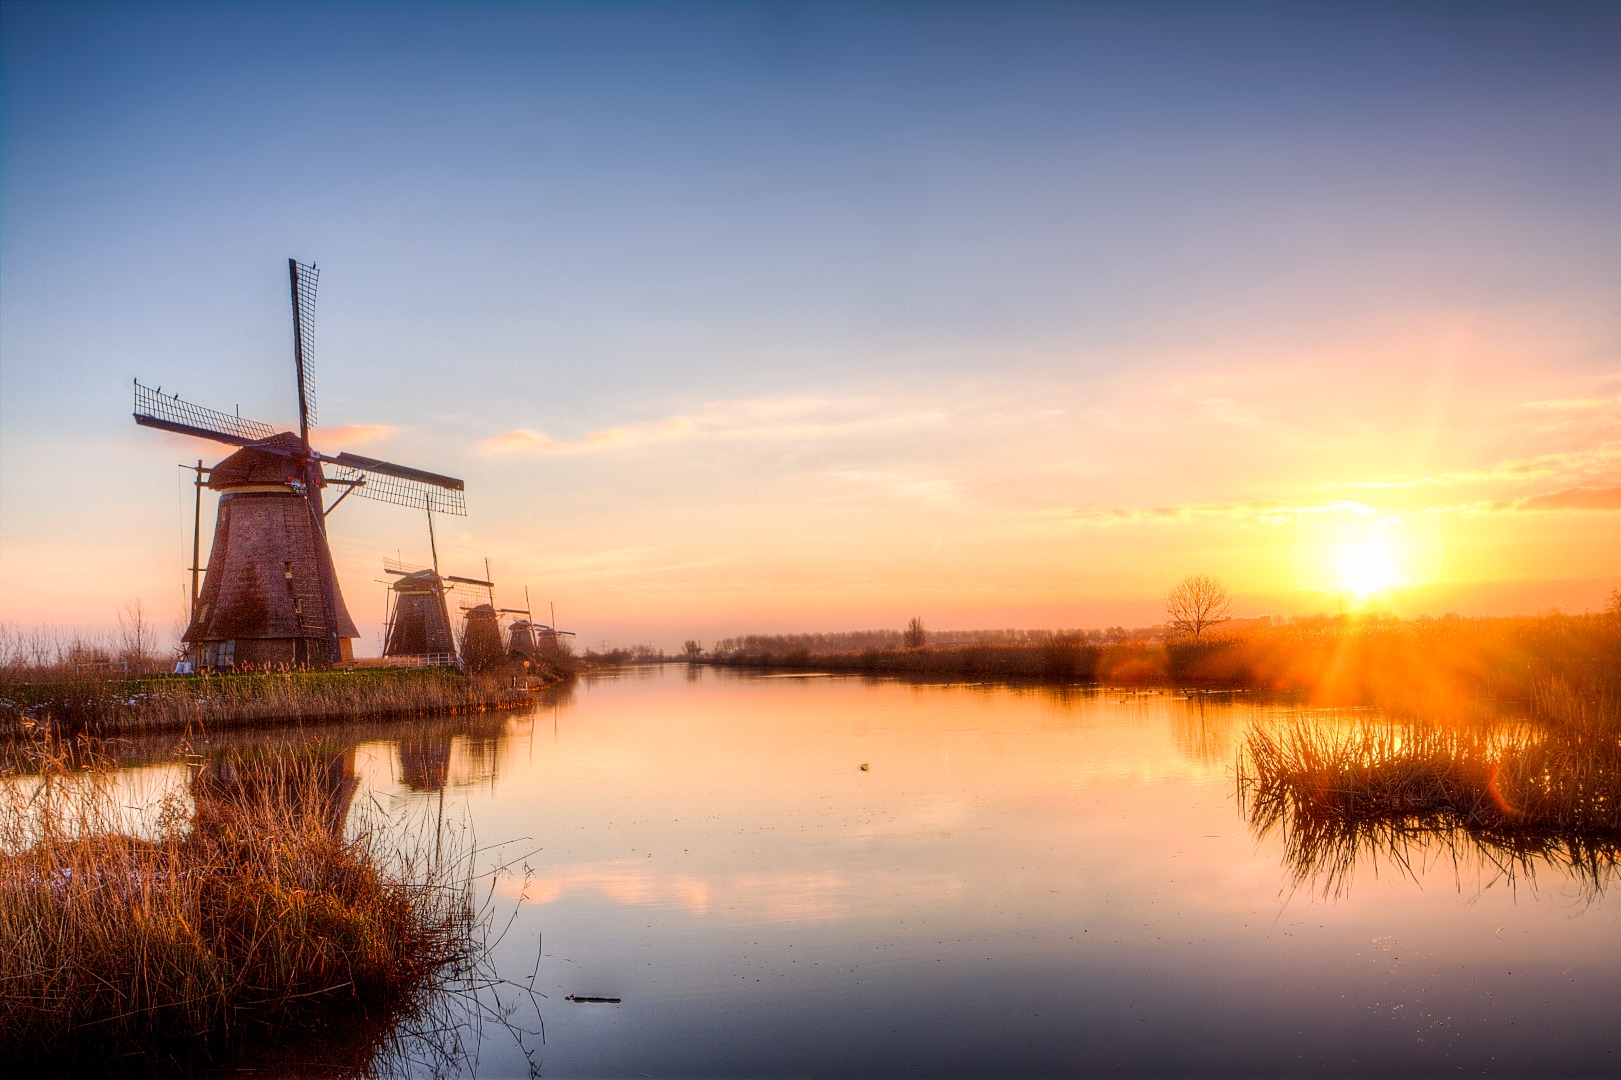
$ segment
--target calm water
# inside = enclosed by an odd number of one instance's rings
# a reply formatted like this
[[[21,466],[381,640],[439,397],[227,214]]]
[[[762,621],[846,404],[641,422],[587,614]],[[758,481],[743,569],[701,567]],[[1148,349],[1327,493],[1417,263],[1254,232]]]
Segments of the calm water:
[[[1267,711],[1242,699],[746,675],[670,666],[587,680],[533,713],[412,738],[382,727],[351,737],[359,797],[471,824],[488,863],[517,860],[493,882],[500,923],[517,912],[493,959],[501,975],[539,990],[545,1042],[484,1024],[477,1076],[528,1075],[526,1048],[544,1076],[1407,1074],[1621,1075],[1621,908],[1596,883],[1550,865],[1509,874],[1467,852],[1417,851],[1409,868],[1365,858],[1348,878],[1295,880],[1278,836],[1253,836],[1235,794],[1233,759],[1246,726]],[[568,994],[622,998],[622,1004],[573,1004]],[[538,1026],[526,1003],[514,1022]]]

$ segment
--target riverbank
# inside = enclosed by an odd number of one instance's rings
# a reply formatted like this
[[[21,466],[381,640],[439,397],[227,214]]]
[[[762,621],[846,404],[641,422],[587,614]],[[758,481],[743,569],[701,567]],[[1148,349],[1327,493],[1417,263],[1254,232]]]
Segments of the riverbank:
[[[256,1065],[288,1052],[330,1045],[326,1060],[370,1062],[386,1044],[392,1024],[422,1008],[434,981],[473,957],[476,928],[465,869],[455,858],[431,857],[435,842],[402,845],[393,823],[350,809],[354,791],[319,758],[242,757],[195,772],[187,799],[177,795],[131,818],[106,767],[70,762],[53,740],[41,739],[31,775],[0,784],[0,1007],[0,1052],[13,1067],[50,1074],[166,1073]]]
[[[704,662],[721,666],[763,670],[811,670],[835,673],[1010,680],[1057,680],[1113,686],[1255,691],[1296,696],[1315,706],[1373,705],[1414,714],[1448,716],[1480,708],[1508,705],[1531,718],[1556,723],[1594,711],[1621,721],[1621,614],[1609,613],[1531,618],[1429,619],[1313,619],[1224,633],[1219,628],[1200,637],[1101,639],[1083,634],[1054,635],[1037,641],[814,652],[785,639],[754,638],[750,647],[720,653]]]
[[[447,668],[358,668],[343,670],[234,673],[214,675],[158,675],[130,679],[101,669],[13,672],[0,680],[0,739],[15,739],[43,726],[59,732],[109,735],[247,727],[279,723],[312,724],[358,719],[397,719],[516,708],[530,704],[535,693],[566,678],[564,671],[507,669],[466,674]]]

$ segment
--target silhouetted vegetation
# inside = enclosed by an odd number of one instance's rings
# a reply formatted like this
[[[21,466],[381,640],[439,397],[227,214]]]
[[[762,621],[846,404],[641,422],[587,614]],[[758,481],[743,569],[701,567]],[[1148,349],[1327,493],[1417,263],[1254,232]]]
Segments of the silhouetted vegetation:
[[[1273,625],[1222,625],[1196,636],[1153,631],[984,632],[977,641],[970,632],[932,633],[928,646],[907,650],[901,631],[869,631],[850,634],[758,636],[722,640],[711,653],[711,662],[740,667],[806,669],[834,672],[1004,678],[1053,678],[1122,686],[1170,686],[1292,694],[1318,705],[1375,705],[1417,715],[1440,716],[1508,704],[1542,723],[1590,710],[1610,717],[1621,713],[1621,614],[1612,613],[1519,618],[1309,618]]]
[[[928,634],[920,617],[913,617],[909,622],[903,636],[904,645],[908,648],[913,649],[922,648],[927,642]]]
[[[1226,588],[1216,579],[1203,575],[1194,575],[1186,578],[1173,587],[1164,604],[1172,631],[1198,638],[1206,631],[1231,618],[1231,601]]]
[[[650,645],[642,644],[637,646],[606,648],[599,651],[587,649],[580,657],[582,670],[594,667],[610,667],[631,664],[664,662],[668,658],[663,650]],[[683,653],[683,659],[691,659]]]

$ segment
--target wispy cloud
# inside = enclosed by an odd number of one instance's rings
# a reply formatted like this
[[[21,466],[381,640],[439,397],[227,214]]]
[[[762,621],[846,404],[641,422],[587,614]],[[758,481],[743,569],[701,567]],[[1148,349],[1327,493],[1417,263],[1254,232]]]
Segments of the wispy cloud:
[[[1216,519],[1246,520],[1264,524],[1280,525],[1342,515],[1364,518],[1377,518],[1385,512],[1354,500],[1338,500],[1312,505],[1289,505],[1260,502],[1242,502],[1152,506],[1058,508],[1045,512],[1049,516],[1105,524],[1131,524],[1149,522],[1182,522]],[[1571,487],[1519,497],[1416,507],[1418,513],[1479,515],[1494,513],[1621,510],[1621,485]]]
[[[1617,406],[1621,406],[1621,395],[1596,397],[1578,397],[1525,402],[1519,407],[1527,410],[1560,412],[1585,411]]]
[[[1605,487],[1573,487],[1531,496],[1493,503],[1492,509],[1515,511],[1568,511],[1621,510],[1621,485]]]
[[[311,433],[311,442],[322,449],[343,449],[386,441],[399,430],[396,426],[380,424],[352,424],[332,427],[315,428]]]
[[[836,399],[805,397],[778,397],[715,402],[689,413],[597,430],[574,440],[560,440],[538,430],[519,428],[496,434],[480,444],[480,452],[492,456],[521,454],[554,455],[578,455],[637,450],[646,447],[698,441],[781,441],[814,440],[941,423],[947,416],[942,412],[895,410],[874,399]]]
[[[889,496],[930,501],[951,498],[957,494],[957,486],[952,480],[920,477],[900,471],[846,470],[823,474],[829,479],[869,489]]]
[[[1311,505],[1289,505],[1257,501],[1155,506],[1091,507],[1057,508],[1046,512],[1049,516],[1109,524],[1186,521],[1220,518],[1248,520],[1268,524],[1281,524],[1329,515],[1375,516],[1380,512],[1369,505],[1351,500],[1336,500],[1326,503]]]
[[[1346,482],[1327,485],[1332,488],[1352,489],[1442,488],[1472,485],[1523,485],[1536,482],[1575,486],[1603,485],[1621,479],[1621,442],[1610,441],[1579,450],[1506,459],[1474,469],[1455,470],[1407,479]]]

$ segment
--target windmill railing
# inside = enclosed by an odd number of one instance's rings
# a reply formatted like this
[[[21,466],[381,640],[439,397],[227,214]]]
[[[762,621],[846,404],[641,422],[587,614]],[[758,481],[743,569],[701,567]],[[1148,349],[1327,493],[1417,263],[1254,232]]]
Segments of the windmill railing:
[[[419,668],[435,666],[457,666],[454,654],[447,652],[388,656],[383,658],[385,668]]]

